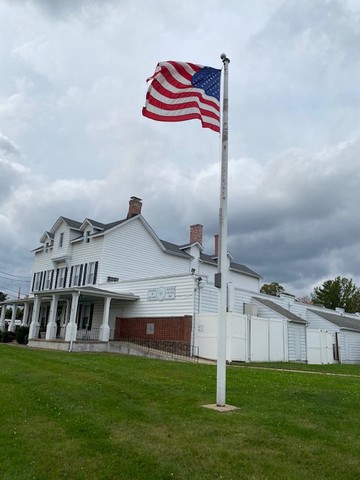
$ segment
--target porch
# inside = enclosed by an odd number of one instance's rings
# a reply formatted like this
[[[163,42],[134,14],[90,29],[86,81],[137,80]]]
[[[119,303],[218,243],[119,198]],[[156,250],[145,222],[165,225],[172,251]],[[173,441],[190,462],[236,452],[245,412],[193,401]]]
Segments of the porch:
[[[51,342],[64,342],[88,341],[107,342],[112,339],[114,333],[109,323],[111,310],[118,313],[127,302],[135,301],[139,298],[130,292],[117,293],[92,287],[73,288],[36,292],[33,297],[10,302],[16,306],[24,306],[24,312],[22,324],[29,327],[29,341],[44,340]],[[2,315],[5,310],[7,302],[3,302]],[[5,322],[1,315],[0,329],[3,322],[5,330]]]

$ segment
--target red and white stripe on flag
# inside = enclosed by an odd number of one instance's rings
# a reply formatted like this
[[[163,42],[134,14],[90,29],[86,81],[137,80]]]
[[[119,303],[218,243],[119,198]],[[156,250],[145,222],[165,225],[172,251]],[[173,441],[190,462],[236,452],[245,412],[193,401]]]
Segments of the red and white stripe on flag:
[[[190,63],[169,61],[158,63],[155,72],[147,81],[151,81],[146,96],[146,103],[142,111],[144,116],[154,120],[168,122],[176,122],[194,119],[200,119],[203,128],[209,128],[217,132],[220,132],[220,84],[221,70]]]

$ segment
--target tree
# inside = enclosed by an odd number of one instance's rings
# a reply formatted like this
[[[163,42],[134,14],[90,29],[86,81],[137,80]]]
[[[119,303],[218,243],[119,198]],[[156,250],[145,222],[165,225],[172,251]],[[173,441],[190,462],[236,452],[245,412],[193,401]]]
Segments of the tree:
[[[311,304],[313,303],[311,298],[309,296],[305,295],[306,296],[298,297],[296,299],[297,301],[305,304]]]
[[[2,302],[6,300],[7,298],[7,294],[6,294],[2,292],[0,292],[0,302]]]
[[[285,289],[280,284],[276,282],[273,282],[269,284],[265,284],[261,287],[260,292],[269,295],[276,296],[280,296],[281,293],[285,293]]]
[[[333,280],[327,280],[319,287],[315,287],[311,296],[313,304],[319,304],[323,305],[327,308],[334,309],[338,307],[344,308],[345,311],[349,313],[354,313],[360,310],[360,289],[354,284],[353,280],[338,276]]]

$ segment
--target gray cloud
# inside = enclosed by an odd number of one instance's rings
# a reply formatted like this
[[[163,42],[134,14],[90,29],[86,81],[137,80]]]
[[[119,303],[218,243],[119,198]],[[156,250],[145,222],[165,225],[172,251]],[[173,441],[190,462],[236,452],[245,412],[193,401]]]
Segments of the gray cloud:
[[[359,6],[350,0],[278,0],[231,2],[216,0],[205,2],[132,1],[90,0],[67,1],[13,0],[0,5],[0,27],[4,41],[0,46],[2,74],[0,82],[0,215],[2,230],[0,237],[0,266],[3,271],[29,273],[31,262],[25,252],[37,246],[40,236],[61,215],[80,220],[87,217],[110,221],[125,217],[129,196],[136,195],[144,199],[143,214],[161,238],[180,243],[187,243],[190,223],[203,223],[206,250],[213,251],[213,236],[218,229],[219,177],[219,139],[213,132],[202,130],[196,121],[175,124],[157,123],[140,117],[146,90],[146,81],[160,59],[188,60],[221,68],[219,56],[223,49],[230,57],[229,231],[229,249],[238,261],[259,272],[267,282],[278,281],[295,294],[308,294],[315,284],[337,275],[352,276],[359,283],[359,231],[357,213],[360,191],[356,165],[359,157],[360,119],[358,84],[360,65],[357,53],[359,42]]]

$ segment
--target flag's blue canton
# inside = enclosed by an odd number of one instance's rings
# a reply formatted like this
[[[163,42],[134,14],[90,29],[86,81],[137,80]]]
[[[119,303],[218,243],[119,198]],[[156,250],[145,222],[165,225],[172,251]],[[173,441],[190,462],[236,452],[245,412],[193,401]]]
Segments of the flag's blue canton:
[[[195,87],[204,89],[205,93],[210,96],[215,97],[220,102],[220,90],[221,70],[208,67],[204,67],[194,74],[192,78],[192,83]]]

